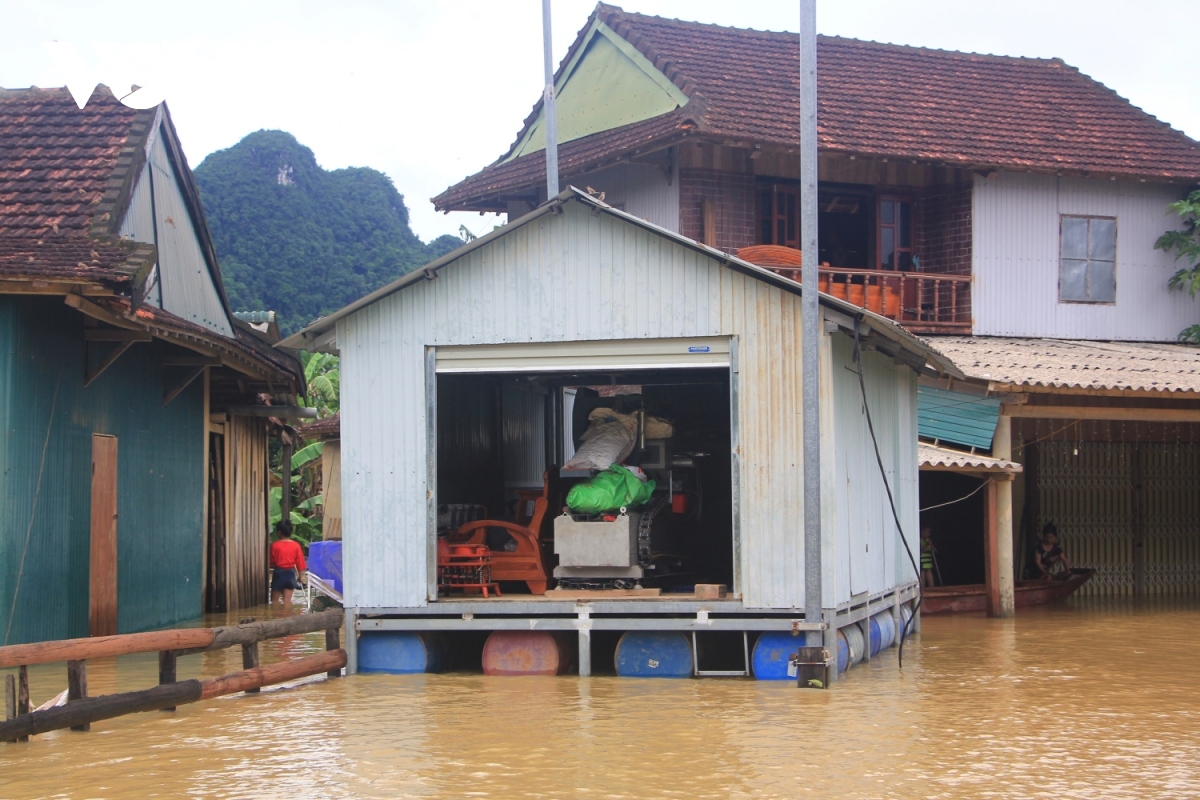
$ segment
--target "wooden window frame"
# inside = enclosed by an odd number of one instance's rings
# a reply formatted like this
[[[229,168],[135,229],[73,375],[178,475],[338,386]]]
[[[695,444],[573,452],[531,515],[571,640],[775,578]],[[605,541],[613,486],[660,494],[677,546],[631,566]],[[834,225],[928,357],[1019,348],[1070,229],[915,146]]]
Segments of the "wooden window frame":
[[[900,270],[898,254],[905,252],[910,255],[910,263],[916,255],[916,244],[917,234],[915,221],[916,211],[916,197],[910,194],[898,193],[880,193],[876,195],[875,212],[875,252],[873,261],[876,270],[890,272],[919,272],[919,264],[908,270]],[[909,228],[909,246],[901,248],[899,233],[900,226],[899,222],[883,223],[882,203],[889,202],[908,203],[910,210],[908,222]],[[883,230],[889,227],[895,231],[893,252],[896,256],[894,267],[885,267],[882,260],[883,246]]]

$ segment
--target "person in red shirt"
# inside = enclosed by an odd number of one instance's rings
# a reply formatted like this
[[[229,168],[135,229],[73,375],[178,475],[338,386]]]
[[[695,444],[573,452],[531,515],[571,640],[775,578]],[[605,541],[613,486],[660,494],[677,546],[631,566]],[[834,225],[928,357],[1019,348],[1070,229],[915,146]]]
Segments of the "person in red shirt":
[[[290,520],[281,520],[276,526],[277,539],[270,547],[270,561],[274,571],[271,583],[271,603],[281,602],[285,609],[290,609],[294,590],[300,588],[299,576],[307,567],[301,545],[292,539],[292,526]]]

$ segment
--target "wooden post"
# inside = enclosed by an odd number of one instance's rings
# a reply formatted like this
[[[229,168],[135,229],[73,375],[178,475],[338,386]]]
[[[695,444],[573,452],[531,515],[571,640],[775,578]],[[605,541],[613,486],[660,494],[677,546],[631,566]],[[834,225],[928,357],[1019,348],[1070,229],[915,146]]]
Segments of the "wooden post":
[[[994,616],[1011,617],[1015,612],[1014,544],[1013,527],[1013,491],[1012,474],[997,476],[1001,481],[994,485],[996,489],[996,547],[994,552],[997,558],[995,569],[998,581],[998,602]],[[1011,435],[1011,417],[1005,414],[999,416],[993,441],[992,456],[1010,462],[1012,458]]]
[[[326,630],[326,651],[333,651],[341,649],[340,636],[340,629],[336,628],[330,628]],[[342,672],[340,666],[336,669],[331,669],[326,676],[332,678],[341,677]]]
[[[87,667],[86,660],[68,660],[68,702],[86,699],[88,695],[87,680]],[[71,726],[71,730],[84,731],[90,730],[90,723],[85,723]]]
[[[177,653],[173,650],[165,650],[159,652],[159,685],[174,683],[177,681]],[[175,712],[175,707],[168,707],[161,710]]]
[[[11,674],[5,675],[5,720],[13,719],[17,714],[17,701],[16,678]]]
[[[704,244],[715,248],[717,245],[716,203],[710,199],[705,199],[702,204]]]
[[[19,667],[18,687],[17,708],[16,709],[17,715],[28,714],[31,709],[29,685],[28,672],[28,667],[24,665]],[[28,740],[29,736],[21,736],[16,740],[24,742]]]
[[[998,483],[994,480],[988,479],[985,490],[985,579],[987,615],[991,617],[1000,616],[1000,586],[999,573],[997,491]]]
[[[251,642],[242,645],[242,655],[243,669],[247,670],[258,667],[260,663],[260,658],[258,642]],[[257,619],[252,617],[239,620],[239,625],[247,625],[255,622]],[[252,688],[245,691],[255,693],[260,691],[258,688]]]

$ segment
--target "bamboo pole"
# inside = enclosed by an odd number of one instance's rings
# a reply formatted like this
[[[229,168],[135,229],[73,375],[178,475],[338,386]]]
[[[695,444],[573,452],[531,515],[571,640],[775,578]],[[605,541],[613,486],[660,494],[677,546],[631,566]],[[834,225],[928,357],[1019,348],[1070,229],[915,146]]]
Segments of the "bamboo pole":
[[[347,657],[345,650],[339,649],[299,659],[251,669],[201,681],[193,679],[157,686],[146,690],[74,700],[65,705],[21,715],[0,724],[0,741],[11,741],[17,738],[69,727],[77,729],[95,722],[129,714],[164,709],[331,671],[345,666]]]

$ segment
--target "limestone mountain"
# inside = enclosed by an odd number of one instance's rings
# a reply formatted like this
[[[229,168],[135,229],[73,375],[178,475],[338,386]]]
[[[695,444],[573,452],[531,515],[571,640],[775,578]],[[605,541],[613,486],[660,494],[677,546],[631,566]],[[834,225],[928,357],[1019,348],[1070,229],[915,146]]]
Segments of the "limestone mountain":
[[[211,153],[194,171],[231,303],[238,310],[275,310],[286,334],[355,300],[407,272],[457,247],[463,242],[452,236],[442,236],[426,245],[412,232],[404,199],[387,175],[371,168],[322,169],[311,150],[284,131],[259,130],[228,149]]]

